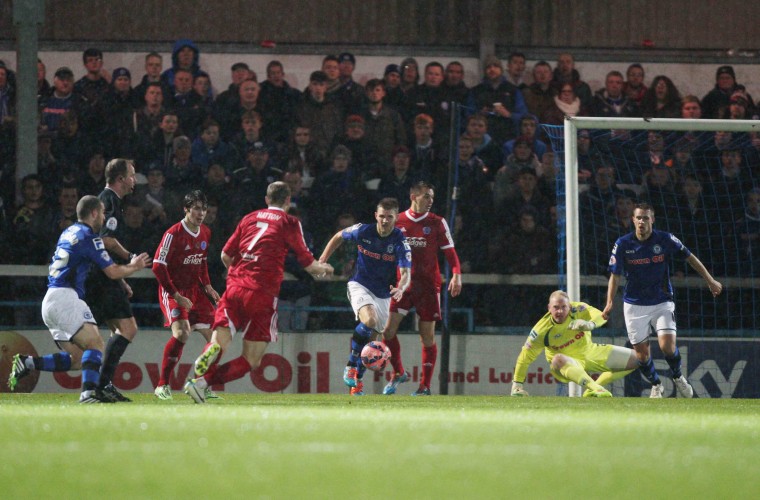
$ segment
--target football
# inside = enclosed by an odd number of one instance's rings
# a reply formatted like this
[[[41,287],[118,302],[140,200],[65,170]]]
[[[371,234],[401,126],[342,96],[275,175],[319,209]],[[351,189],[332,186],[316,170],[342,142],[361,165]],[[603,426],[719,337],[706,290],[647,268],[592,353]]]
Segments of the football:
[[[362,348],[361,355],[361,360],[365,367],[373,371],[380,371],[385,368],[391,356],[390,350],[383,342],[377,341],[371,341]]]

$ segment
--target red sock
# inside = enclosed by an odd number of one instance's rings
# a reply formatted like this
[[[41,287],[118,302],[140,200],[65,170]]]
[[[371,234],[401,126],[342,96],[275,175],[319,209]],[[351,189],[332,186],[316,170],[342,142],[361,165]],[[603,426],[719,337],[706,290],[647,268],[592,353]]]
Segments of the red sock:
[[[184,343],[181,342],[173,336],[172,336],[166,344],[163,354],[160,376],[158,384],[159,386],[166,385],[170,379],[170,375],[181,357],[183,351]]]
[[[204,377],[210,387],[219,384],[223,384],[241,378],[251,371],[251,366],[247,360],[241,356],[219,366],[210,376],[208,372]]]
[[[435,344],[429,347],[423,346],[422,355],[422,374],[420,382],[420,387],[426,388],[430,389],[430,386],[435,365],[437,358],[437,345]]]
[[[401,357],[401,348],[399,340],[397,335],[391,339],[385,341],[386,346],[388,347],[391,353],[390,361],[396,374],[404,374],[404,369]]]

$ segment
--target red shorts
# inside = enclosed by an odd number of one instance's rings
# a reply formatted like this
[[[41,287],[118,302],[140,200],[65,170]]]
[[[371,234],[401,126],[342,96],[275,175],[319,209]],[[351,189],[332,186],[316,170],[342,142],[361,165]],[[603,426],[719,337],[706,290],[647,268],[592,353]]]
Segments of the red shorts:
[[[233,335],[241,331],[245,340],[253,341],[276,342],[278,337],[277,324],[277,298],[261,292],[237,286],[227,287],[218,304],[214,320],[213,328],[222,327],[230,328]]]
[[[173,322],[179,320],[188,320],[191,326],[197,328],[209,328],[213,322],[214,318],[214,309],[213,305],[200,287],[187,290],[178,290],[180,294],[189,299],[193,304],[191,310],[189,311],[179,306],[174,298],[159,286],[159,304],[165,319],[164,327],[170,327]]]
[[[390,313],[400,313],[405,316],[413,306],[415,307],[417,315],[421,321],[437,321],[441,320],[440,298],[440,287],[430,286],[415,286],[413,282],[408,290],[404,293],[400,301],[391,300]]]

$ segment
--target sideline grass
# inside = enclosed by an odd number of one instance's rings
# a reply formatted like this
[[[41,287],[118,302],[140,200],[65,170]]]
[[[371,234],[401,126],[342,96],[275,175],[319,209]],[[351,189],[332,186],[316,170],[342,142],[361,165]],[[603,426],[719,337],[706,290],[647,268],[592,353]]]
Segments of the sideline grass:
[[[3,498],[452,498],[751,498],[757,493],[757,465],[760,461],[760,400],[658,400],[619,398],[604,400],[557,398],[367,396],[360,398],[338,395],[224,395],[224,400],[196,406],[183,394],[175,394],[175,401],[163,402],[147,394],[130,394],[136,401],[130,404],[79,406],[75,394],[0,395],[0,437],[3,454],[0,471]]]

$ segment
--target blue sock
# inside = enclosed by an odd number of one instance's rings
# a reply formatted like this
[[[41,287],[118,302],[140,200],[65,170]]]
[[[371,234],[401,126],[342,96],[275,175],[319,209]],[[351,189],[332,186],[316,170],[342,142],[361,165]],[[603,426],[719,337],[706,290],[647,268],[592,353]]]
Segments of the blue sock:
[[[672,375],[674,379],[680,378],[682,376],[681,367],[681,356],[679,351],[677,347],[676,348],[673,357],[667,357],[665,358],[672,372]]]
[[[102,353],[98,350],[90,349],[85,351],[84,352],[82,358],[82,391],[95,390],[98,384],[100,377],[100,369],[102,362]]]
[[[653,361],[651,357],[649,357],[646,363],[641,363],[639,360],[639,369],[642,374],[652,385],[659,385],[661,382],[657,373],[655,369]]]
[[[359,323],[355,329],[351,342],[351,349],[348,361],[348,366],[353,366],[361,370],[360,375],[364,374],[364,368],[360,360],[361,349],[368,343],[371,337],[372,329],[368,327],[363,323]]]
[[[63,351],[56,353],[47,355],[40,357],[35,357],[34,360],[35,369],[42,371],[57,372],[70,370],[71,364],[71,358],[69,353]]]

